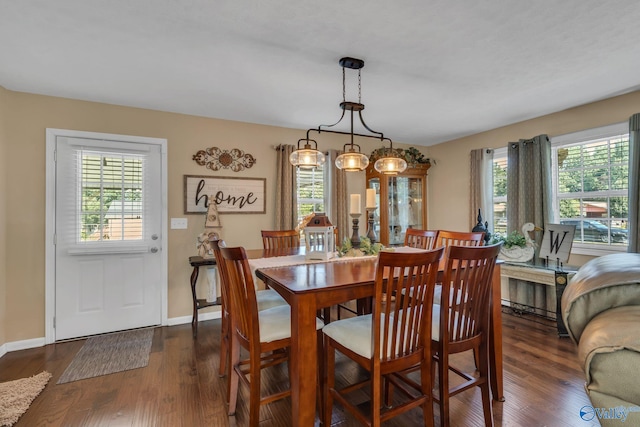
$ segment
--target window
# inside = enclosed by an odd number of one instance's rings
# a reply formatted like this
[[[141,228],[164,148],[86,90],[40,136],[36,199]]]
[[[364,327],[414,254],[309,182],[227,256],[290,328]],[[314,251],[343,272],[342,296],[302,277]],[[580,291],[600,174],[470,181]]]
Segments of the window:
[[[79,236],[81,242],[94,241],[118,241],[141,240],[143,236],[142,224],[143,184],[143,170],[144,160],[141,156],[80,150],[77,154],[81,179],[79,180],[80,204],[79,208],[80,230]]]
[[[559,223],[576,225],[574,244],[575,248],[608,250],[625,249],[628,243],[628,187],[629,137],[626,122],[618,125],[614,125],[561,136],[551,140],[552,144],[554,203],[554,216]]]
[[[628,184],[629,140],[627,123],[612,125],[551,138],[552,148],[552,159],[554,214],[553,222],[575,225],[574,253],[598,255],[603,251],[624,251],[628,243]],[[507,229],[506,208],[507,204],[507,148],[494,149],[493,178],[494,233],[506,233]]]
[[[326,164],[313,169],[297,168],[297,215],[298,221],[302,220],[305,216],[311,213],[325,212],[324,169]]]
[[[506,214],[507,200],[507,148],[502,148],[494,150],[493,165],[493,232],[506,235],[507,231],[507,218]]]

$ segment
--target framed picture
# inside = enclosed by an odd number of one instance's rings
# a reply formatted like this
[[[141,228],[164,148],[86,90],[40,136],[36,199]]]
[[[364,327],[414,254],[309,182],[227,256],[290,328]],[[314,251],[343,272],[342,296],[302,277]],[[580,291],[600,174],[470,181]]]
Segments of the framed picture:
[[[209,203],[215,203],[219,214],[235,213],[240,214],[266,214],[266,178],[238,178],[195,175],[184,175],[184,214],[207,213]]]

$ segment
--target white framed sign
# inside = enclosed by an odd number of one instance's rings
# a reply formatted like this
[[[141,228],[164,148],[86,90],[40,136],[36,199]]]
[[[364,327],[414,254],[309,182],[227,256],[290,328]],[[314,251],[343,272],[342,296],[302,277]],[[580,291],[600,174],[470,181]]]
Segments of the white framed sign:
[[[551,224],[545,224],[545,228],[542,242],[540,248],[539,257],[545,259],[548,257],[549,261],[557,261],[565,263],[568,261],[574,238],[575,230],[575,225]]]
[[[266,178],[243,178],[195,175],[184,175],[184,214],[206,213],[210,202],[215,202],[219,214],[235,213],[240,214],[266,214]]]

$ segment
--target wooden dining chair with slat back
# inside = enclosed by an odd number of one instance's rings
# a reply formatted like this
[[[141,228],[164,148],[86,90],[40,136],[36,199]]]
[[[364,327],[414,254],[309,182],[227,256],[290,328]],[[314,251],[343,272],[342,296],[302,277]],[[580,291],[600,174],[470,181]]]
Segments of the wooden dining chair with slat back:
[[[298,231],[294,230],[262,230],[261,233],[262,234],[263,248],[269,250],[285,249],[300,246],[300,235]]]
[[[230,327],[231,361],[229,380],[229,415],[234,415],[236,410],[240,382],[249,387],[249,426],[257,427],[259,423],[259,407],[291,395],[290,389],[261,397],[261,370],[287,361],[291,342],[291,312],[289,304],[258,311],[254,282],[245,250],[241,247],[220,249],[222,259],[226,266],[229,280],[231,307]],[[248,351],[249,359],[241,359],[241,347]],[[318,331],[318,348],[322,348],[322,335]],[[319,331],[323,325],[321,321],[317,319],[315,328]]]
[[[435,247],[462,246],[482,246],[484,243],[484,232],[463,232],[443,230],[439,230],[437,235]]]
[[[220,353],[219,376],[225,376],[227,373],[227,364],[229,356],[230,340],[230,309],[231,305],[230,296],[230,292],[229,275],[226,264],[222,258],[221,252],[221,248],[227,247],[224,240],[216,240],[211,242],[214,255],[220,278],[221,300],[221,336]],[[287,302],[275,291],[270,289],[256,291],[257,308],[259,311],[282,305],[287,305]]]
[[[435,230],[425,230],[409,228],[405,233],[405,237],[404,246],[410,247],[430,250],[435,248],[436,241],[438,232]]]
[[[431,375],[430,332],[432,328],[432,306],[433,291],[443,247],[429,252],[411,253],[380,252],[375,277],[374,309],[372,314],[335,321],[324,327],[325,347],[324,361],[325,371],[323,389],[324,409],[322,415],[323,426],[331,425],[333,399],[337,401],[363,424],[378,426],[383,422],[411,409],[422,407],[425,426],[433,426],[433,410],[431,386]],[[339,389],[335,388],[335,355],[337,350],[371,373],[368,379]],[[371,400],[368,415],[361,411],[362,392],[350,394],[368,386]],[[420,366],[420,384],[399,374],[413,365]],[[402,289],[411,294],[413,298],[405,298],[402,304],[383,299],[384,294],[401,293]],[[391,385],[403,395],[390,406],[384,399],[391,394],[383,391]]]
[[[440,405],[441,426],[449,426],[450,397],[476,386],[480,387],[481,391],[483,412],[486,426],[493,426],[489,380],[489,354],[490,302],[493,272],[501,244],[490,246],[472,247],[451,246],[447,248],[443,283],[450,285],[443,286],[440,305],[433,305],[433,331],[431,349],[438,366],[438,399],[434,398]],[[477,363],[477,373],[468,373],[451,364],[450,355],[464,352],[472,349]],[[452,387],[449,378],[450,371],[459,376],[465,382],[455,381],[456,385]]]
[[[287,249],[300,246],[300,233],[295,230],[263,230],[261,231],[264,249],[276,252],[281,249]],[[331,309],[329,307],[318,311],[318,317],[323,319],[324,323],[329,323]]]

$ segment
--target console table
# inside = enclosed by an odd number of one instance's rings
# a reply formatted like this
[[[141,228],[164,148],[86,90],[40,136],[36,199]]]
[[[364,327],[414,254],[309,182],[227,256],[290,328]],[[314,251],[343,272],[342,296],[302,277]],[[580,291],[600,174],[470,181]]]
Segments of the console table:
[[[502,305],[511,306],[509,287],[509,279],[514,279],[541,284],[555,288],[555,292],[551,291],[548,295],[547,300],[551,295],[551,303],[546,305],[555,308],[556,319],[559,336],[568,336],[562,320],[561,311],[561,302],[562,294],[566,285],[576,272],[575,268],[565,266],[562,271],[558,272],[554,268],[545,266],[541,263],[515,263],[505,262],[501,268],[501,283]],[[549,311],[545,306],[545,311]]]
[[[189,256],[189,262],[193,269],[190,279],[191,288],[193,303],[193,312],[192,323],[193,337],[197,339],[198,319],[198,310],[208,307],[221,305],[221,299],[219,296],[213,303],[203,298],[197,298],[196,287],[200,267],[207,266],[216,266],[216,262],[215,258],[206,258],[199,256]]]

